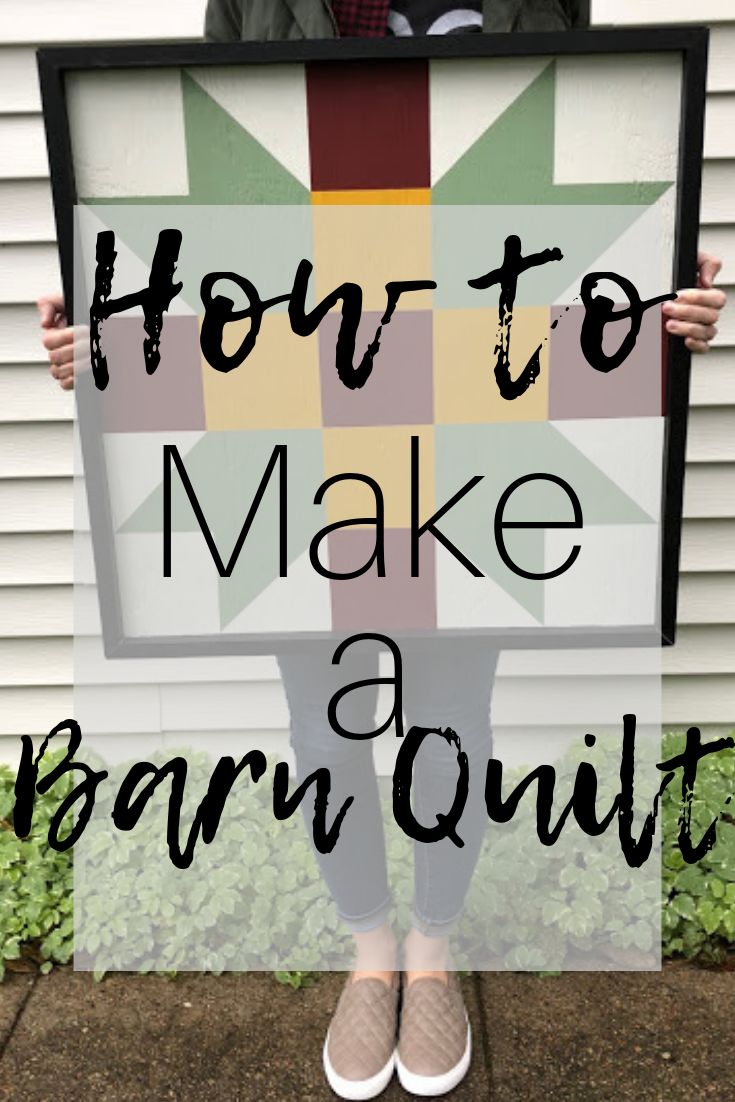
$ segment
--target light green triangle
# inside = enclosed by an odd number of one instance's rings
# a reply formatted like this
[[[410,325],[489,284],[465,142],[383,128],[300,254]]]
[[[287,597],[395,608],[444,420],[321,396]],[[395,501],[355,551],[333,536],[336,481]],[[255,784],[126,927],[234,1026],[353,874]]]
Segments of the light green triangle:
[[[432,204],[531,205],[650,205],[672,186],[670,182],[645,182],[555,185],[554,180],[554,164],[556,67],[553,61],[446,173],[432,188]]]
[[[314,491],[324,478],[320,430],[208,432],[181,458],[223,561],[228,561],[275,445],[286,444],[288,468],[287,495],[287,557],[289,566],[307,550],[311,538],[325,523],[325,507],[313,505]],[[278,520],[278,470],[272,475],[232,575],[219,580],[220,625],[223,630],[251,602],[279,577]],[[119,528],[120,534],[161,532],[163,523],[163,488],[160,482]],[[176,470],[172,470],[171,525],[173,532],[201,532],[200,527]],[[173,546],[173,570],[177,552]]]
[[[544,608],[544,582],[519,577],[505,565],[499,555],[492,533],[492,518],[502,493],[518,478],[538,471],[557,475],[565,479],[578,496],[582,509],[584,526],[653,524],[653,519],[614,482],[549,422],[513,422],[492,424],[440,426],[436,427],[437,504],[449,498],[465,480],[468,469],[486,475],[478,486],[442,518],[440,529],[489,577],[542,623]],[[505,521],[551,522],[572,519],[572,507],[562,489],[550,489],[549,483],[540,481],[528,484],[510,497],[503,515]],[[544,571],[544,529],[505,529],[504,540],[511,558],[524,568],[538,573]]]

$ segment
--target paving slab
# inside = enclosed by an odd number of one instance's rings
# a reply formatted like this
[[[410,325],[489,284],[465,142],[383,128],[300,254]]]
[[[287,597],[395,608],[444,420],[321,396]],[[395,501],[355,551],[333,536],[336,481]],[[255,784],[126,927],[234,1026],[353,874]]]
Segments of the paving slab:
[[[482,974],[480,982],[492,1062],[491,1102],[731,1102],[735,1097],[735,1064],[732,1053],[735,1030],[735,972],[707,970],[673,964],[659,973],[566,973],[557,977],[494,973]]]
[[[0,985],[0,1055],[3,1052],[12,1031],[35,982],[35,968],[33,974],[26,973],[6,972],[5,978]]]
[[[172,980],[154,976],[111,975],[96,985],[90,975],[63,968],[38,981],[5,1050],[0,1070],[0,1098],[5,1102],[165,1102],[291,1102],[326,1102],[335,1098],[322,1078],[321,1051],[325,1032],[345,978],[342,974],[321,974],[313,986],[296,992],[277,983],[268,972],[214,977],[188,973]],[[470,978],[463,982],[477,1041],[475,1059],[469,1076],[454,1094],[456,1102],[487,1102],[488,1095],[477,984]],[[382,1097],[387,1102],[407,1097],[395,1081]]]

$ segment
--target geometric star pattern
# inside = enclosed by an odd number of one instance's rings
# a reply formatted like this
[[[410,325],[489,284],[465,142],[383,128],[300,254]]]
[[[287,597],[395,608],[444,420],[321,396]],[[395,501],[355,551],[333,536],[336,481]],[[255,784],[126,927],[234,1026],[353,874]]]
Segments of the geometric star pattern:
[[[658,523],[647,502],[660,469],[641,470],[641,492],[617,479],[614,458],[582,452],[562,430],[565,422],[611,419],[657,423],[661,420],[663,343],[660,314],[650,310],[630,361],[609,376],[591,370],[579,348],[582,307],[561,295],[668,193],[673,180],[554,182],[556,66],[552,59],[435,177],[432,173],[435,107],[443,84],[433,80],[430,61],[306,64],[292,89],[293,111],[278,112],[251,70],[221,94],[194,69],[180,72],[187,170],[179,195],[145,195],[88,184],[83,202],[118,236],[118,249],[149,265],[155,235],[165,223],[182,229],[183,241],[178,273],[191,316],[165,319],[157,386],[129,361],[141,329],[139,318],[115,319],[103,333],[112,382],[99,398],[103,431],[128,436],[132,453],[137,434],[181,428],[202,433],[183,457],[223,557],[228,556],[274,444],[289,445],[289,565],[304,559],[312,535],[327,522],[366,515],[365,486],[329,494],[319,509],[311,503],[318,484],[336,473],[356,471],[376,477],[386,497],[388,577],[334,582],[326,590],[327,621],[341,630],[388,625],[395,631],[448,626],[442,569],[429,536],[421,580],[407,577],[410,519],[407,458],[410,436],[420,437],[424,520],[476,472],[484,479],[439,525],[523,616],[539,627],[546,623],[547,584],[516,576],[503,562],[491,537],[494,506],[506,486],[527,472],[542,471],[564,477],[576,490],[587,526],[619,531]],[[312,305],[346,279],[360,283],[365,294],[356,350],[358,358],[380,325],[387,279],[435,279],[438,289],[405,296],[384,332],[372,375],[362,390],[348,391],[336,377],[334,361],[339,304],[308,339],[293,335],[284,306],[266,312],[254,352],[241,367],[224,376],[213,371],[198,351],[199,280],[208,270],[237,270],[252,279],[263,298],[287,293],[299,259],[312,261]],[[510,403],[500,396],[493,375],[498,289],[479,293],[466,282],[499,265],[506,234],[518,233],[526,253],[557,244],[565,259],[522,276],[513,320],[511,363],[515,374],[539,348],[541,375],[523,396]],[[275,496],[267,497],[232,578],[217,580],[220,631],[234,630],[242,613],[279,580],[274,546]],[[161,477],[153,477],[117,526],[121,536],[161,532]],[[344,571],[364,561],[371,530],[365,525],[334,531],[325,542],[329,561]],[[542,571],[550,553],[546,529],[516,529],[507,534],[507,549],[527,570]],[[526,519],[564,520],[570,504],[537,485],[522,497]],[[197,532],[196,520],[174,476],[173,531]],[[278,154],[288,140],[304,147],[305,170]],[[249,327],[235,322],[226,329],[225,344],[234,351]],[[270,128],[245,123],[257,116],[260,95]],[[179,332],[178,354],[166,356],[167,333]],[[229,269],[211,261],[227,254]]]

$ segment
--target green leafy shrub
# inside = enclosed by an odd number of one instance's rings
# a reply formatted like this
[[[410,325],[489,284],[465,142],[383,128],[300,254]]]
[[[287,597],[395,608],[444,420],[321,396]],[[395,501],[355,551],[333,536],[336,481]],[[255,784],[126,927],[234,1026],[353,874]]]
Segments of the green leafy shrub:
[[[71,958],[73,937],[73,878],[70,852],[58,853],[47,844],[48,828],[55,809],[72,787],[71,779],[66,775],[55,787],[52,793],[37,800],[31,836],[23,839],[17,838],[12,828],[15,776],[7,766],[0,766],[0,978],[4,975],[6,964],[20,958],[22,952],[38,959],[43,973],[49,971],[55,963],[65,963]],[[52,767],[53,761],[41,769],[42,775]]]
[[[297,989],[309,983],[309,971],[282,971],[283,951],[297,945],[301,967],[324,967],[323,959],[309,960],[310,944],[333,943],[337,952],[348,943],[325,892],[299,815],[277,824],[269,813],[270,791],[265,782],[251,787],[231,823],[223,823],[221,866],[208,873],[209,890],[196,877],[179,874],[167,861],[162,829],[130,833],[121,845],[109,846],[109,825],[95,836],[94,818],[106,821],[125,766],[110,769],[110,780],[101,786],[94,816],[84,840],[85,884],[93,886],[77,901],[79,938],[76,952],[102,957],[108,969],[129,967],[129,960],[115,960],[116,939],[124,934],[126,953],[140,941],[139,970],[173,973],[186,967],[184,951],[191,938],[213,939],[216,949],[213,971],[228,965],[227,954],[232,946],[231,968],[242,969],[244,939],[261,967],[273,967],[276,979]],[[11,827],[15,777],[9,769],[0,766],[0,975],[6,963],[28,952],[46,970],[71,958],[73,934],[71,853],[58,853],[48,846],[49,819],[73,783],[67,775],[49,793],[37,799],[31,836],[17,840]],[[662,930],[664,955],[716,960],[735,942],[735,821],[725,815],[718,828],[718,844],[696,867],[685,864],[676,844],[681,791],[674,781],[663,800]],[[604,904],[614,893],[620,868],[587,846],[584,876],[562,862],[543,911],[549,942],[509,952],[499,935],[497,950],[506,967],[548,969],[557,944],[573,945],[583,952],[597,933],[622,951],[651,951],[650,925],[636,918],[636,905],[650,910],[646,898],[627,890],[624,917],[610,918]],[[521,866],[528,885],[538,876],[541,860],[531,830],[525,830],[521,852],[511,834],[485,845],[475,880],[485,939],[494,907],[509,907],[502,888]],[[735,789],[735,751],[707,757],[700,766],[691,816],[695,838],[724,810]],[[406,923],[411,889],[410,840],[397,829],[387,837],[388,858],[398,899],[398,922]],[[188,755],[190,775],[181,821],[188,826],[212,767],[205,755]],[[111,914],[104,888],[110,876],[129,875],[133,869],[136,913]],[[514,899],[515,946],[523,943],[524,896],[521,890]],[[615,795],[616,771],[611,767],[599,788],[602,807]],[[163,785],[152,799],[152,813],[163,814],[169,794]],[[666,736],[664,756],[671,757],[681,745],[681,736]],[[160,915],[167,938],[149,954]],[[522,800],[518,817],[534,815],[533,800]],[[61,758],[59,752],[42,761],[42,775]],[[571,755],[559,765],[559,778],[574,768]],[[244,887],[236,871],[242,861],[250,872]],[[556,853],[544,850],[545,878]],[[507,785],[517,784],[525,770],[508,774]],[[167,920],[178,914],[175,938]],[[473,916],[468,908],[467,927],[471,939]],[[100,889],[95,893],[95,870],[99,872]]]
[[[670,798],[663,806],[663,946],[666,954],[718,961],[735,943],[735,818],[730,812],[735,811],[729,801],[735,794],[735,751],[728,750],[700,761],[691,809],[692,835],[697,840],[720,815],[716,846],[696,864],[686,864],[676,843],[681,805]],[[681,751],[684,742],[682,736],[668,736],[664,745],[666,759]]]

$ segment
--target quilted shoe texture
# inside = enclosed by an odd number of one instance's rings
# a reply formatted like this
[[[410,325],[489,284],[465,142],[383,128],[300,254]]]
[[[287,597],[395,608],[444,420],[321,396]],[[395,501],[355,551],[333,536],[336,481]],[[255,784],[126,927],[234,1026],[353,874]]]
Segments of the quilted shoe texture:
[[[454,973],[449,973],[448,982],[428,977],[415,980],[409,985],[404,985],[396,1063],[398,1077],[402,1085],[408,1092],[421,1097],[434,1097],[452,1091],[465,1076],[469,1068],[471,1056],[471,1032],[459,982]]]
[[[397,975],[392,988],[377,978],[367,978],[353,982],[350,977],[341,995],[326,1038],[323,1054],[324,1069],[329,1085],[339,1097],[356,1102],[377,1097],[389,1083],[394,1071],[399,987]]]

